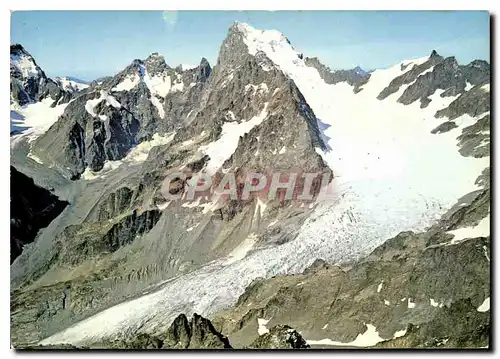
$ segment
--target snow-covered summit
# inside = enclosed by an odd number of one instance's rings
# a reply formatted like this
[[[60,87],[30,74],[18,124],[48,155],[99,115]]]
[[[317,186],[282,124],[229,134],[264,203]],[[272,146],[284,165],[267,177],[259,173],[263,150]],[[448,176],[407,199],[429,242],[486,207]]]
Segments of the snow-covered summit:
[[[15,44],[10,46],[10,54],[11,74],[16,75],[15,72],[19,72],[16,77],[29,78],[37,77],[42,76],[43,72],[38,66],[35,61],[32,55],[24,49],[22,45],[18,44]]]
[[[63,89],[70,92],[74,92],[82,90],[90,86],[89,85],[89,84],[82,80],[75,78],[67,76],[63,76],[65,77],[56,77],[55,80]]]
[[[250,54],[255,55],[258,51],[262,51],[266,53],[270,52],[280,52],[284,55],[292,55],[296,57],[297,53],[285,35],[277,30],[258,30],[246,23],[240,22],[236,22],[232,28],[237,30],[243,36],[243,40],[247,46]]]

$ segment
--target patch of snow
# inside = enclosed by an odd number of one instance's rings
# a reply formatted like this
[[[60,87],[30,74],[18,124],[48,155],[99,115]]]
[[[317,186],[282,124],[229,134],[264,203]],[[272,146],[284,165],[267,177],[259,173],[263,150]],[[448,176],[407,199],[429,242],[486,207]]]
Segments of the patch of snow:
[[[134,74],[132,75],[127,75],[119,84],[112,88],[112,91],[128,91],[132,89],[138,85],[141,79],[139,75]]]
[[[467,81],[466,80],[466,85],[464,90],[467,92],[468,91],[473,88],[473,85]]]
[[[258,326],[258,334],[261,335],[268,333],[269,331],[266,326],[270,319],[268,320],[261,318],[257,318]]]
[[[284,146],[280,149],[279,154],[283,154],[286,153],[286,146]]]
[[[68,103],[51,107],[55,101],[50,98],[46,98],[39,102],[33,103],[22,107],[15,104],[11,104],[11,124],[24,132],[12,139],[16,141],[26,136],[31,141],[43,134],[54,124],[63,113],[68,104]]]
[[[144,82],[147,86],[151,92],[151,96],[157,95],[161,98],[163,98],[171,91],[172,87],[172,82],[170,77],[166,74],[162,75],[157,75],[152,77],[146,72],[143,78]]]
[[[253,128],[261,123],[267,116],[267,109],[268,103],[266,103],[261,113],[247,121],[243,121],[239,123],[233,122],[225,122],[222,127],[222,131],[219,139],[206,145],[200,147],[200,151],[209,156],[210,158],[206,166],[206,172],[210,175],[215,174],[225,161],[236,150],[240,136],[242,136]]]
[[[384,281],[383,283],[383,281],[378,285],[377,289],[377,293],[380,293],[382,289]]]
[[[436,301],[432,298],[430,298],[430,305],[434,307],[438,307],[439,306],[439,302]]]
[[[254,92],[262,92],[266,93],[269,92],[269,89],[266,83],[261,83],[258,85],[249,84],[245,85],[245,91],[247,92],[251,90]]]
[[[397,331],[394,333],[393,338],[394,339],[401,337],[405,335],[407,331],[406,327],[405,329]]]
[[[263,215],[267,206],[267,204],[263,202],[260,198],[257,198],[257,201],[255,209],[254,216],[255,217],[257,213],[258,210],[259,212],[261,219]]]
[[[42,160],[40,158],[35,155],[30,151],[27,156],[27,157],[32,159],[36,162],[40,164],[43,164]]]
[[[486,258],[488,261],[489,262],[490,262],[490,258],[488,254],[488,248],[485,246],[483,246],[483,250]]]
[[[278,224],[278,220],[276,220],[272,221],[270,224],[269,222],[268,228],[276,224],[277,222]]]
[[[160,117],[161,118],[163,119],[165,115],[165,111],[164,110],[163,105],[160,101],[156,96],[152,94],[150,100],[151,98],[151,102],[156,108]]]
[[[81,176],[81,179],[89,181],[94,180],[100,178],[104,178],[109,172],[113,171],[119,167],[124,163],[123,160],[116,160],[114,161],[106,161],[104,164],[103,168],[99,171],[96,172],[92,171],[87,167]]]
[[[390,301],[384,299],[384,303],[386,306],[390,306]]]
[[[172,133],[166,136],[162,136],[157,133],[152,136],[151,141],[144,141],[132,148],[122,160],[112,161],[106,161],[102,170],[94,172],[87,168],[82,175],[82,179],[87,180],[93,180],[98,178],[102,178],[108,173],[116,169],[124,164],[140,163],[146,160],[151,149],[154,147],[167,144],[173,139],[175,133]]]
[[[198,197],[196,201],[192,201],[184,202],[181,206],[181,207],[188,208],[193,208],[198,207],[200,206],[201,198],[202,197]]]
[[[198,227],[200,223],[199,223],[195,225],[186,229],[186,232],[189,232]]]
[[[335,346],[358,347],[370,347],[375,345],[381,342],[387,340],[380,337],[378,331],[376,331],[376,327],[370,324],[366,324],[367,330],[363,333],[359,334],[354,341],[347,343],[340,342],[329,339],[315,340],[307,340],[307,343],[311,345],[330,345]]]
[[[228,117],[230,121],[235,121],[236,119],[234,114],[233,111],[227,111],[227,119]]]
[[[100,92],[100,96],[97,98],[90,100],[86,101],[85,107],[86,111],[93,117],[96,117],[97,115],[95,112],[95,107],[101,102],[105,100],[107,105],[113,107],[117,109],[121,108],[121,104],[111,95],[110,95],[105,91],[101,90]]]
[[[157,205],[157,208],[161,211],[165,210],[169,206],[172,201],[167,201],[167,202]]]
[[[454,230],[449,231],[445,233],[454,235],[453,239],[448,244],[453,245],[459,243],[467,239],[481,237],[486,237],[490,235],[490,216],[489,214],[479,222],[476,226],[461,228]]]
[[[16,67],[20,71],[24,78],[35,77],[39,76],[40,73],[31,56],[27,55],[23,53],[20,55],[10,54],[10,63]]]
[[[328,323],[326,324],[322,327],[323,331],[325,329],[327,329],[328,325]]]
[[[490,84],[488,84],[490,83],[486,84],[482,86],[481,85],[481,90],[483,90],[485,92],[490,92]]]
[[[257,241],[258,237],[254,234],[256,233],[251,233],[247,238],[230,253],[229,254],[228,259],[225,263],[226,265],[229,264],[233,263],[240,260],[244,258],[247,254],[253,247]]]
[[[111,106],[117,109],[119,109],[121,108],[121,104],[117,101],[115,97],[106,93],[103,94],[103,95],[105,99],[108,106]]]
[[[487,297],[483,302],[477,309],[478,312],[486,312],[490,310],[490,297]]]
[[[55,80],[63,89],[70,92],[74,92],[85,89],[89,87],[89,85],[85,83],[76,81],[67,77],[57,77]]]
[[[422,72],[418,77],[425,75],[425,74],[433,72],[434,68],[434,66],[431,66],[430,68]]]
[[[184,90],[184,82],[183,84],[182,79],[178,79],[177,82],[174,83],[171,88],[171,92],[182,91]]]
[[[416,305],[415,302],[412,302],[410,297],[409,299],[408,297],[408,301],[407,305],[408,309],[412,309],[415,308]]]
[[[186,64],[182,64],[180,65],[182,70],[184,71],[196,68],[197,67],[199,66],[197,65]]]

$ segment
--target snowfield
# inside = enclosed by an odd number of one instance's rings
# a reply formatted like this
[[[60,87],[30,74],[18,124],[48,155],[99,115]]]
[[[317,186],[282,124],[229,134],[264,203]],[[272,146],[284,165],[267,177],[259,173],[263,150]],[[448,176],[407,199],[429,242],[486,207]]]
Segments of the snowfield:
[[[252,55],[262,51],[286,74],[294,80],[321,123],[330,150],[326,153],[317,149],[334,172],[335,198],[318,204],[294,240],[273,248],[254,249],[251,236],[227,258],[211,263],[200,269],[169,281],[158,291],[107,309],[63,331],[41,341],[40,344],[68,343],[81,344],[102,338],[116,337],[137,331],[154,333],[165,328],[178,313],[208,315],[232,305],[254,278],[301,272],[319,257],[334,264],[358,259],[368,253],[386,240],[405,230],[423,230],[443,214],[462,196],[478,188],[474,183],[481,171],[489,165],[489,158],[478,159],[462,157],[458,152],[457,139],[462,129],[478,119],[463,115],[455,121],[459,127],[442,134],[431,134],[431,130],[447,120],[434,118],[435,112],[449,105],[456,97],[440,97],[441,91],[434,94],[428,107],[421,110],[419,101],[406,106],[396,102],[403,89],[381,101],[376,98],[393,78],[411,69],[412,65],[425,62],[427,58],[405,61],[388,69],[375,71],[360,93],[354,95],[352,87],[345,83],[327,85],[314,68],[307,67],[282,34],[277,31],[261,31],[240,23],[240,29],[245,35],[245,41]],[[221,139],[201,149],[212,158],[208,170],[215,171],[236,148],[238,136],[256,126],[266,117],[264,113],[257,119],[239,123],[225,123]],[[374,326],[367,324],[367,330],[350,343],[343,343],[330,339],[308,342],[314,344],[360,346],[370,346],[382,341]],[[483,234],[485,227],[482,222],[473,232]],[[459,238],[464,237],[464,230],[453,233]],[[400,330],[394,337],[405,335]],[[263,332],[264,321],[258,324]],[[401,71],[401,64],[409,65]],[[408,307],[415,305],[408,299]]]
[[[16,104],[11,104],[11,113],[10,117],[11,125],[23,132],[17,135],[11,136],[11,146],[15,145],[18,140],[26,136],[31,141],[43,134],[52,126],[63,113],[68,103],[51,107],[54,102],[54,100],[49,97],[39,102],[22,106],[22,107]]]

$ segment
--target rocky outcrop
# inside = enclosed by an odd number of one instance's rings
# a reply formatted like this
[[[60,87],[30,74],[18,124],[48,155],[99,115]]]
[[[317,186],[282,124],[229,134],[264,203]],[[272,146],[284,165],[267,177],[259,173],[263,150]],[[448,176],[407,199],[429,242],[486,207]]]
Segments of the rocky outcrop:
[[[475,122],[474,124],[463,129],[461,135],[457,138],[459,142],[459,152],[464,156],[479,158],[490,156],[490,129],[491,131],[490,115],[485,115]]]
[[[153,210],[141,212],[135,208],[133,211],[122,213],[118,216],[103,222],[91,222],[79,225],[68,226],[61,235],[56,238],[56,245],[59,249],[57,256],[60,263],[68,263],[74,265],[92,257],[96,258],[100,255],[117,251],[121,247],[133,242],[137,238],[150,231],[156,224],[161,216],[161,212],[157,210]]]
[[[378,99],[383,100],[388,96],[396,92],[404,85],[408,85],[407,87],[398,99],[398,102],[407,105],[415,101],[420,100],[422,108],[426,107],[431,101],[429,97],[434,94],[437,90],[441,90],[440,97],[453,96],[465,93],[468,86],[474,86],[484,84],[489,81],[490,75],[490,67],[486,62],[477,60],[466,66],[459,65],[454,57],[443,58],[434,51],[424,63],[418,65],[414,65],[410,70],[392,80],[389,85],[379,94]]]
[[[277,325],[269,330],[269,332],[262,335],[257,338],[247,349],[306,349],[311,348],[304,339],[297,331],[290,327],[286,325]]]
[[[436,51],[433,51],[429,57],[427,61],[420,65],[410,64],[403,67],[402,64],[402,70],[407,70],[405,73],[393,79],[386,88],[381,91],[377,98],[381,101],[390,95],[397,92],[401,86],[406,85],[412,84],[421,74],[430,69],[435,65],[442,62],[444,60],[442,56],[438,55]],[[407,66],[413,66],[408,69]]]
[[[11,185],[10,200],[10,240],[11,254],[10,264],[21,254],[24,246],[32,242],[35,238],[39,230],[49,225],[52,220],[59,215],[68,204],[68,202],[59,200],[58,198],[47,190],[36,185],[33,180],[11,166],[10,169],[10,181]]]
[[[120,340],[90,344],[90,348],[119,349],[230,349],[232,348],[227,338],[216,330],[209,320],[195,313],[189,322],[185,314],[180,314],[172,323],[166,332],[155,335],[143,334],[134,335]]]
[[[464,114],[467,114],[473,117],[478,116],[490,110],[490,86],[488,82],[487,84],[477,85],[454,100],[449,106],[444,109],[437,111],[435,117],[439,118],[446,117],[451,120],[455,119]]]
[[[359,66],[349,70],[337,70],[333,71],[329,68],[321,63],[317,57],[311,58],[306,57],[304,61],[306,65],[315,68],[318,72],[323,80],[328,84],[334,84],[342,82],[346,82],[350,85],[354,87],[353,91],[356,93],[360,91],[360,87],[369,81],[370,75],[371,74],[361,69]]]

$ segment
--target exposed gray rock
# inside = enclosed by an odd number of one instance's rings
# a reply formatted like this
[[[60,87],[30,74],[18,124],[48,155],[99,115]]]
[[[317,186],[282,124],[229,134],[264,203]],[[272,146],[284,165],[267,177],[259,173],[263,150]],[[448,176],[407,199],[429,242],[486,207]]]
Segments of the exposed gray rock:
[[[491,127],[489,115],[485,115],[474,123],[474,124],[463,129],[461,135],[457,138],[459,142],[459,152],[464,156],[479,158],[485,157],[490,155],[490,133]]]
[[[360,87],[366,83],[370,79],[370,74],[359,67],[359,66],[349,70],[337,70],[333,71],[329,68],[321,63],[317,57],[311,58],[306,57],[304,61],[307,66],[314,67],[318,72],[323,80],[328,84],[335,84],[341,82],[346,82],[350,85],[354,87],[353,91],[356,93],[360,91]]]
[[[470,90],[464,93],[450,104],[447,108],[437,111],[435,117],[439,118],[446,117],[452,120],[464,114],[467,114],[473,117],[478,116],[490,110],[490,99],[489,84],[486,92],[483,87],[486,84],[481,84],[474,87]]]
[[[160,333],[156,335],[143,334],[133,335],[119,340],[96,343],[90,345],[91,348],[118,349],[232,349],[227,337],[216,331],[209,320],[195,313],[189,322],[184,314],[180,314],[171,324],[166,333]]]
[[[455,122],[451,121],[447,121],[441,124],[431,131],[431,133],[435,134],[444,133],[449,131],[457,127],[458,127]]]
[[[408,105],[415,101],[420,100],[422,108],[427,106],[430,101],[429,97],[439,89],[444,91],[440,95],[441,97],[454,96],[466,93],[465,89],[468,82],[472,85],[478,85],[483,84],[489,81],[490,73],[490,65],[484,61],[477,60],[465,66],[459,65],[454,57],[449,57],[444,59],[434,51],[433,51],[426,62],[419,65],[415,65],[408,71],[392,80],[388,87],[381,92],[378,97],[381,100],[398,91],[402,85],[409,85],[398,99],[398,102]],[[454,117],[447,116],[453,119]]]
[[[306,349],[311,348],[304,339],[297,331],[286,325],[277,325],[270,329],[269,332],[262,335],[257,338],[248,348],[251,349]]]
[[[402,85],[409,84],[416,80],[418,76],[425,71],[429,69],[433,66],[443,61],[443,59],[434,49],[427,61],[420,65],[410,64],[406,65],[402,70],[406,70],[406,66],[412,66],[410,70],[399,76],[393,79],[387,87],[378,95],[378,99],[382,100],[392,94],[397,92]]]

